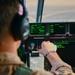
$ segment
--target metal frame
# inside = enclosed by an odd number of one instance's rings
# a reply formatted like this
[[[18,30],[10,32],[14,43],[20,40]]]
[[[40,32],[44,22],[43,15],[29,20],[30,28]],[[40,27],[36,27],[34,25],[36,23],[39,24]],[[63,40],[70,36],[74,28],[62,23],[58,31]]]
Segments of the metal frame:
[[[36,22],[41,22],[42,21],[42,17],[44,4],[44,0],[38,0],[38,4],[37,11]]]

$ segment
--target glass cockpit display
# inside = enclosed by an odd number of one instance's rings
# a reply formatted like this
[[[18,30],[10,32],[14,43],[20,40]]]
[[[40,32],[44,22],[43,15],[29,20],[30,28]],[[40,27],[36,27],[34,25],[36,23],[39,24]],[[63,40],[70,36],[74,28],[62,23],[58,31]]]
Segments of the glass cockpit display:
[[[41,36],[54,37],[63,37],[67,36],[70,37],[68,36],[73,37],[75,37],[75,22],[52,22],[48,23],[30,23],[30,36]],[[73,34],[73,35],[72,36],[72,34]]]
[[[30,24],[30,34],[33,35],[37,35],[35,36],[40,35],[45,35],[46,31],[45,26],[44,24],[40,24],[34,23],[35,24]]]
[[[55,24],[50,24],[50,34],[65,34],[65,25],[61,23],[53,23]]]
[[[48,35],[53,36],[58,36],[63,35],[64,33],[64,36],[67,30],[66,29],[66,24],[64,23],[59,23],[61,22],[57,23],[30,23],[30,36],[50,36]],[[59,34],[60,34],[61,35],[59,35]]]

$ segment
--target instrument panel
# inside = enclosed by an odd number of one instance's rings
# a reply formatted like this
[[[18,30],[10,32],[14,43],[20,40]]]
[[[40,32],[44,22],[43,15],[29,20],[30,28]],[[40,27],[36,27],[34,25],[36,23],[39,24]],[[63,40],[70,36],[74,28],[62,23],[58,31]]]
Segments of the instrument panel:
[[[26,59],[28,60],[26,60],[28,64],[29,67],[33,65],[32,64],[38,62],[39,62],[40,58],[42,62],[40,62],[40,64],[44,64],[44,69],[48,71],[49,70],[51,69],[51,65],[45,57],[41,57],[39,53],[38,52],[37,48],[41,48],[41,43],[44,41],[50,41],[57,45],[58,50],[57,51],[57,52],[61,59],[72,66],[72,68],[75,68],[75,57],[74,59],[75,53],[75,22],[51,22],[47,23],[30,23],[30,31],[29,36],[27,40],[26,39],[24,43],[25,45],[25,52],[22,52],[26,54]],[[35,62],[35,58],[36,59],[37,59],[39,60]],[[25,60],[24,57],[23,59]],[[32,62],[33,61],[34,61],[33,63]],[[36,63],[35,65],[37,65]],[[42,58],[44,59],[41,59]]]
[[[54,23],[51,22],[49,23],[30,23],[30,36],[43,36],[47,37],[45,36],[52,38],[57,37],[55,38],[60,37],[64,38],[68,36],[68,38],[73,37],[75,37],[75,29],[74,31],[75,27],[74,29],[75,25],[75,22],[52,22]]]

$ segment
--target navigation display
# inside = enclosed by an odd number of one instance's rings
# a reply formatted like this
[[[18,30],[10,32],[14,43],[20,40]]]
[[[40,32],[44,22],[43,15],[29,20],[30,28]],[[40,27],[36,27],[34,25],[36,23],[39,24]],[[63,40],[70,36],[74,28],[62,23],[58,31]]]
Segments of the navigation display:
[[[45,35],[46,31],[45,29],[45,25],[43,24],[30,24],[30,34],[33,35]]]
[[[54,24],[50,24],[50,34],[65,34],[65,25],[61,23],[52,23]]]

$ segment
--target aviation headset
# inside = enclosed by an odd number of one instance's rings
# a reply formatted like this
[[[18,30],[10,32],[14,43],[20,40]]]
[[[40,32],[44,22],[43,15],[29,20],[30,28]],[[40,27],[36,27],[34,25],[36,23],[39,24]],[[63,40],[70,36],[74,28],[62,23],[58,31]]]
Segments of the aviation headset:
[[[28,17],[28,13],[23,1],[24,0],[18,0],[23,7],[23,15],[20,15],[18,12],[13,19],[13,22],[12,20],[10,31],[13,36],[15,40],[24,40],[28,37],[29,31],[29,26]]]

